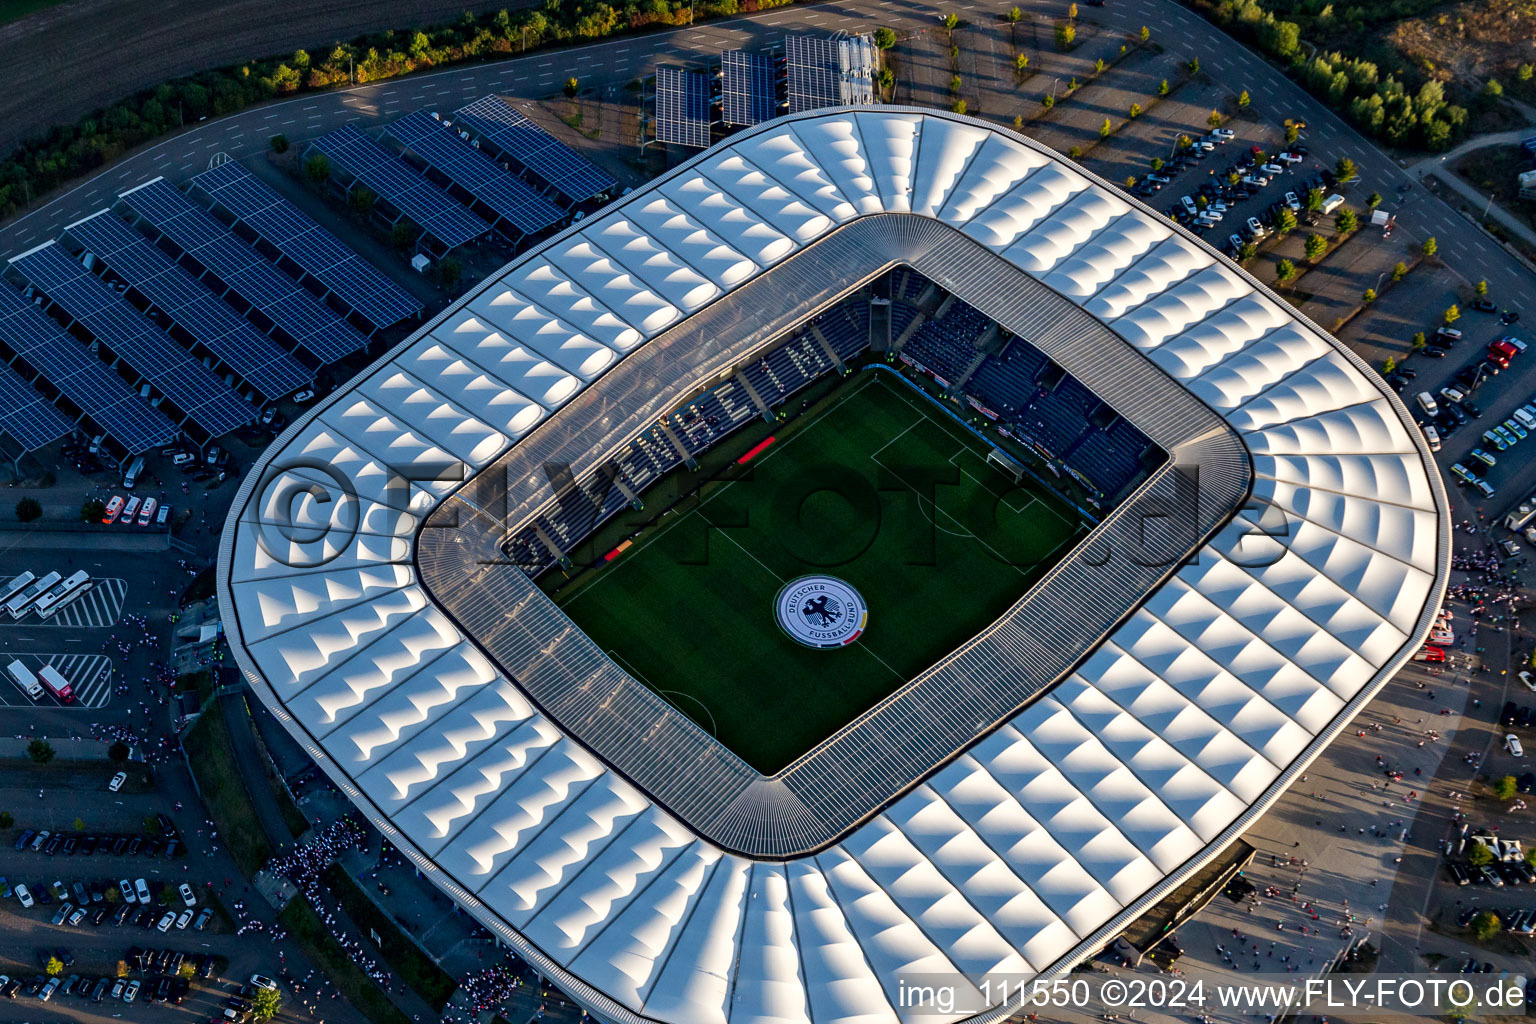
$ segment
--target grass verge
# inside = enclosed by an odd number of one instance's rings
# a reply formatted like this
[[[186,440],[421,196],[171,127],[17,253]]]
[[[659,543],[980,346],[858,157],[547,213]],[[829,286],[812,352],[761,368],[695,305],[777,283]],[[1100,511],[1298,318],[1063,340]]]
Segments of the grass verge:
[[[442,1010],[457,987],[457,982],[434,962],[362,891],[357,883],[340,867],[333,864],[324,873],[324,881],[340,902],[345,912],[365,933],[370,929],[378,935],[381,954],[402,980],[435,1010]]]
[[[311,961],[317,965],[337,987],[342,999],[376,1024],[409,1024],[409,1019],[390,1002],[386,994],[362,971],[329,933],[313,910],[301,896],[293,900],[278,916],[278,920]]]
[[[257,820],[251,799],[232,757],[231,737],[222,714],[216,708],[202,715],[184,739],[184,748],[204,801],[236,864],[247,877],[252,877],[275,853],[270,841]]]

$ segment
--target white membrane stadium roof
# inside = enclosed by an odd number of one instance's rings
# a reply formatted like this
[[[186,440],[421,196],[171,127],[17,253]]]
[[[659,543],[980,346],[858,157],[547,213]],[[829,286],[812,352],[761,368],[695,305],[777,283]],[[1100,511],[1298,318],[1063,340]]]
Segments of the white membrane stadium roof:
[[[238,660],[257,691],[354,801],[444,890],[601,1017],[689,1024],[870,1024],[908,1019],[894,992],[900,975],[1057,971],[1089,954],[1247,827],[1417,647],[1443,591],[1449,549],[1444,493],[1419,435],[1396,398],[1344,348],[1202,244],[1080,169],[1007,131],[941,112],[861,107],[789,116],[740,134],[568,230],[495,276],[290,428],[249,477],[222,539],[219,594]],[[753,861],[702,840],[535,709],[417,585],[414,530],[445,496],[635,348],[845,222],[888,211],[936,219],[958,229],[1078,304],[1224,417],[1252,453],[1255,499],[1061,683],[826,850],[786,861]],[[385,467],[426,467],[408,487],[385,488]]]

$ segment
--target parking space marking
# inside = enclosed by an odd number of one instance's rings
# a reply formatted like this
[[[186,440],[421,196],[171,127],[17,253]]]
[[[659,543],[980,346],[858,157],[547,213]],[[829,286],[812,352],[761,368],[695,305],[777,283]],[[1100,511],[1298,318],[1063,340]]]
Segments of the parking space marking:
[[[6,676],[0,684],[0,705],[18,709],[41,708],[52,710],[90,710],[105,707],[110,702],[113,686],[113,663],[109,656],[98,654],[87,655],[64,653],[26,653],[7,656],[20,661],[35,673],[42,665],[50,665],[60,672],[70,683],[76,698],[72,705],[64,705],[47,693],[40,701],[31,701]]]
[[[91,589],[49,619],[39,619],[33,611],[12,622],[7,619],[5,624],[23,625],[29,627],[44,627],[104,628],[115,625],[121,616],[126,594],[126,581],[119,578],[96,579]]]

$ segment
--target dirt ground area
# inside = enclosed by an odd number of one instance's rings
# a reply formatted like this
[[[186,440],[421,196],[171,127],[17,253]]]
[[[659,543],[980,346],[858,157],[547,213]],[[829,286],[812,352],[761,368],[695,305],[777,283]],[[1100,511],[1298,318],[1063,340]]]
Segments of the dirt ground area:
[[[1536,3],[1531,0],[1470,0],[1447,5],[1427,16],[1405,19],[1390,30],[1389,41],[1401,54],[1422,67],[1432,67],[1478,89],[1490,77],[1499,78],[1507,86],[1513,82],[1518,64],[1536,61]]]
[[[1484,195],[1491,195],[1504,210],[1536,229],[1536,200],[1519,198],[1518,174],[1533,169],[1532,160],[1516,145],[1482,148],[1469,153],[1453,164],[1452,170]]]
[[[312,0],[300,4],[255,0],[73,0],[0,27],[0,147],[7,148],[50,124],[66,122],[148,86],[227,63],[343,41],[365,32],[409,26],[424,26],[454,20],[466,10],[479,11],[525,6],[515,0]]]

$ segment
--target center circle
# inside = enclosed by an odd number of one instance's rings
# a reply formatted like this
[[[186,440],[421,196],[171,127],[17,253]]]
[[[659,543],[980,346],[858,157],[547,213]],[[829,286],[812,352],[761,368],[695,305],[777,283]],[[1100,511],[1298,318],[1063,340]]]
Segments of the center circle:
[[[780,626],[791,639],[806,646],[816,648],[832,648],[844,646],[856,640],[867,627],[868,609],[861,595],[844,580],[824,575],[809,575],[792,580],[781,588],[774,601],[776,618]]]

